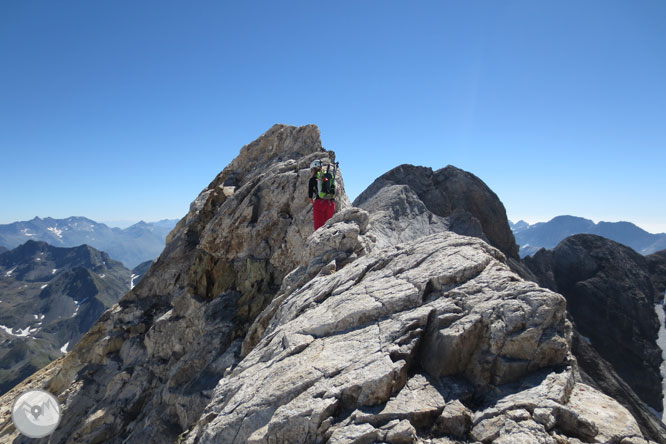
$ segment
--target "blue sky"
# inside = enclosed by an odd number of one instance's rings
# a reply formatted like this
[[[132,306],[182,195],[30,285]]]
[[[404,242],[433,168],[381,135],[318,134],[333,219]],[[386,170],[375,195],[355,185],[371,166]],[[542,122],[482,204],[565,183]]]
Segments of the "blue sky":
[[[439,168],[451,164],[476,174],[499,195],[511,219],[538,222],[564,213],[605,221],[629,220],[652,232],[666,232],[666,1],[600,1],[439,1],[433,2],[347,1],[334,2],[110,1],[0,1],[0,224],[39,217],[87,216],[98,221],[179,218],[185,215],[192,200],[237,154],[240,149],[276,123],[319,125],[325,147],[336,151],[349,195],[354,198],[378,176],[403,162]]]

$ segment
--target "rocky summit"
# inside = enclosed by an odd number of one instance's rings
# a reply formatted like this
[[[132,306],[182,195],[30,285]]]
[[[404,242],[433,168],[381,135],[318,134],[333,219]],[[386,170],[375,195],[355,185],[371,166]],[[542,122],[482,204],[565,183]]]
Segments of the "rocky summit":
[[[72,351],[4,396],[0,403],[0,442],[36,442],[20,436],[9,421],[10,401],[27,388],[44,388],[57,396],[64,410],[59,428],[44,443],[505,443],[644,443],[665,437],[646,436],[626,407],[584,382],[572,350],[572,333],[564,296],[521,278],[510,265],[518,256],[500,201],[480,180],[452,166],[439,172],[408,166],[401,167],[402,181],[393,173],[375,184],[352,206],[339,173],[336,215],[313,233],[312,209],[306,197],[310,161],[334,162],[335,154],[322,147],[318,127],[276,125],[243,150],[197,198],[170,236],[165,250],[139,284],[106,313]],[[419,174],[412,184],[410,169]]]

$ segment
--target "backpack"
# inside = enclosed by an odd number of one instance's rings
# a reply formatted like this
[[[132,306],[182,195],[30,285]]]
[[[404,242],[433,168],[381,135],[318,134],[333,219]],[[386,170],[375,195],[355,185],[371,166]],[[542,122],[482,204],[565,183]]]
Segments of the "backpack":
[[[331,200],[335,198],[336,187],[335,178],[338,164],[337,161],[334,165],[333,171],[331,174],[330,168],[330,164],[326,165],[326,169],[325,173],[322,169],[318,175],[318,189],[320,198],[327,199]]]

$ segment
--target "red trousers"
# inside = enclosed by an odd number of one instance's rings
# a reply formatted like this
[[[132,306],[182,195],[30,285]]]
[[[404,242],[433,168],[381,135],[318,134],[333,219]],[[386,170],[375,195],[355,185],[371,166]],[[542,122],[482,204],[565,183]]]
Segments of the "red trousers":
[[[323,225],[329,219],[334,215],[335,211],[335,200],[318,199],[314,201],[313,209],[314,223],[314,229],[316,230]]]

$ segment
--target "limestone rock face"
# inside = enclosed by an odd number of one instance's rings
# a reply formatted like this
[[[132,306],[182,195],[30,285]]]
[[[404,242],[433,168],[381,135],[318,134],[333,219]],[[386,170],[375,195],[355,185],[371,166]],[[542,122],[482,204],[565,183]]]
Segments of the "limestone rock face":
[[[661,361],[661,351],[656,343],[659,322],[653,307],[661,297],[654,288],[646,258],[619,243],[594,235],[577,235],[565,239],[554,250],[542,250],[531,258],[526,258],[526,263],[538,276],[541,284],[564,295],[567,299],[568,310],[579,332],[590,341],[592,345],[604,359],[611,363],[617,372],[648,405],[655,409],[661,409],[661,393],[657,388],[662,386],[659,368]]]
[[[511,236],[503,236],[504,210],[477,178],[452,167],[438,171],[402,166],[377,183],[362,198],[364,208],[350,206],[340,177],[337,214],[313,234],[311,208],[305,198],[311,160],[334,161],[334,154],[322,148],[317,127],[276,125],[249,146],[196,198],[188,214],[171,233],[166,249],[138,286],[107,312],[68,355],[18,389],[45,388],[57,396],[65,413],[56,432],[42,443],[377,443],[526,443],[639,442],[644,438],[635,421],[617,402],[582,384],[571,351],[571,333],[564,296],[520,278],[509,265],[518,253]],[[0,399],[0,442],[36,442],[18,436],[6,416],[16,391]],[[606,406],[608,415],[594,408]]]
[[[445,378],[462,376],[466,381],[464,396],[487,392],[492,387],[515,381],[540,368],[567,364],[568,328],[563,297],[521,280],[503,263],[504,255],[483,241],[446,232],[372,251],[333,273],[319,275],[281,301],[257,346],[216,386],[213,398],[186,442],[322,442],[362,436],[383,440],[382,428],[394,420],[408,420],[415,428],[431,428],[447,404]],[[323,230],[336,231],[335,223]]]

